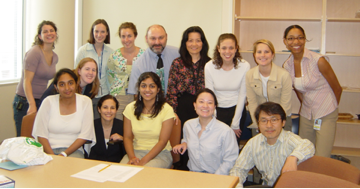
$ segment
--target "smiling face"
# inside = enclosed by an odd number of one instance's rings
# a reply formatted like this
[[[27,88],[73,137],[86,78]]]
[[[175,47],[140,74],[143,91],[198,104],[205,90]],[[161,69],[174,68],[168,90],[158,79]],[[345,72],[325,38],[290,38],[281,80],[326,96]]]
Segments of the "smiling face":
[[[101,108],[98,108],[98,111],[100,115],[102,120],[107,121],[111,121],[115,118],[117,110],[116,108],[116,104],[114,100],[112,99],[106,99],[102,104]]]
[[[132,29],[128,28],[123,28],[125,29],[121,29],[120,35],[122,46],[123,44],[124,48],[131,48],[135,46],[134,42],[136,38]]]
[[[57,85],[55,85],[56,90],[59,92],[61,98],[69,98],[74,97],[76,90],[76,82],[72,76],[71,78],[71,75],[67,73],[65,73],[61,75],[58,80]]]
[[[285,120],[282,121],[281,116],[278,114],[269,115],[263,111],[260,111],[259,115],[258,126],[260,131],[267,139],[268,144],[272,145],[275,144],[281,132],[283,127],[285,124]]]
[[[46,44],[50,44],[54,43],[57,37],[57,34],[54,28],[50,25],[43,25],[41,30],[41,34],[38,35],[39,39],[40,39]]]
[[[303,54],[305,46],[306,39],[304,34],[301,30],[297,28],[292,28],[288,33],[285,39],[283,39],[284,44],[285,44],[287,49],[291,51],[292,54],[296,54],[300,53]]]
[[[228,64],[233,63],[233,61],[235,54],[237,50],[237,47],[235,45],[235,41],[231,39],[227,38],[220,42],[220,46],[217,46],[217,48],[219,52],[224,64]]]
[[[215,103],[214,97],[209,93],[207,92],[201,92],[203,93],[199,94],[196,100],[193,104],[196,112],[200,118],[212,118],[215,108],[216,108]]]
[[[186,43],[186,47],[188,51],[191,56],[198,55],[200,55],[200,52],[202,49],[203,44],[201,40],[201,35],[197,32],[192,32],[188,34],[188,39]]]
[[[80,86],[83,87],[88,84],[93,83],[97,75],[97,66],[95,62],[86,62],[82,68],[78,70],[78,73],[80,77]]]
[[[144,102],[145,101],[151,101],[155,102],[156,95],[157,95],[160,90],[160,89],[156,84],[151,77],[149,77],[141,82],[139,87],[139,91],[141,96]]]
[[[272,60],[274,57],[274,55],[270,49],[269,46],[263,43],[259,43],[258,45],[257,43],[255,54],[254,52],[254,56],[256,63],[260,66],[266,66],[271,65]]]
[[[106,29],[106,26],[104,24],[100,23],[100,24],[95,25],[93,30],[94,40],[95,38],[95,43],[100,43],[98,44],[104,43],[105,40],[107,35],[108,35],[108,33]]]
[[[167,42],[167,35],[165,31],[162,27],[158,26],[152,26],[149,30],[146,36],[146,41],[148,45],[153,52],[157,54],[161,54],[165,47]]]

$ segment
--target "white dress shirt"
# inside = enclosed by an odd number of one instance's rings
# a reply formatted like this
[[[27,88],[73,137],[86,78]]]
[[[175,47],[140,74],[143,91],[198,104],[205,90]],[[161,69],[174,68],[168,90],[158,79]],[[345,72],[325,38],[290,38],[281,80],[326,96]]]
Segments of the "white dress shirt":
[[[183,138],[182,142],[186,142],[189,156],[188,167],[191,171],[195,171],[200,172],[205,171],[209,173],[216,174],[228,175],[230,170],[233,166],[238,155],[238,148],[236,139],[235,134],[229,126],[213,117],[204,130],[199,139],[198,134],[201,129],[201,126],[199,122],[199,118],[191,119],[184,123],[183,132]]]

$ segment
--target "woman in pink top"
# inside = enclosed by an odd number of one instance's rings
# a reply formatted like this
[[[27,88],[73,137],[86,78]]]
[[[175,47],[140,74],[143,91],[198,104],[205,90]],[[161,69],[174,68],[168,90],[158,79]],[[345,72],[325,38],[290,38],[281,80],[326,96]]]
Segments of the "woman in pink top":
[[[299,134],[302,138],[306,138],[315,144],[316,150],[315,155],[327,157],[330,157],[335,137],[336,123],[338,116],[338,105],[341,97],[342,89],[333,70],[330,65],[327,57],[308,50],[305,46],[306,36],[303,28],[298,25],[291,25],[285,31],[283,41],[287,48],[291,53],[290,57],[284,62],[284,68],[290,73],[295,91],[301,103],[300,118],[300,129]]]
[[[48,81],[53,78],[56,72],[56,65],[58,61],[58,55],[53,51],[54,47],[55,49],[54,44],[57,39],[57,28],[53,22],[43,20],[38,26],[37,32],[34,43],[30,50],[26,54],[23,63],[23,68],[21,78],[16,90],[16,94],[13,103],[14,118],[16,127],[17,136],[20,136],[22,120],[23,116],[37,112],[37,110],[40,105],[40,99],[47,87]]]

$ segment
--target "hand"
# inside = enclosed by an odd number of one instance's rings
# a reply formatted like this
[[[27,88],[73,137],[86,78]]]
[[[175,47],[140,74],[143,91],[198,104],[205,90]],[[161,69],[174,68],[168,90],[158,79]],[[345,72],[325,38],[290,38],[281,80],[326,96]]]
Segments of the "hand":
[[[233,129],[233,130],[238,138],[241,136],[242,131],[239,129]]]
[[[176,154],[181,153],[179,154],[183,155],[187,149],[187,143],[183,142],[185,143],[179,144],[173,147],[173,152]]]
[[[115,133],[110,136],[110,140],[115,141],[123,141],[123,136],[119,135],[118,133]]]
[[[179,118],[177,114],[175,113],[174,112],[175,116],[175,125],[178,125],[179,121]]]
[[[132,158],[131,158],[127,164],[136,165],[138,165],[140,161],[140,159],[136,157]]]
[[[295,171],[297,170],[297,161],[298,159],[294,156],[289,156],[286,160],[283,167],[281,172],[284,173],[284,172]]]
[[[36,105],[29,105],[29,107],[27,111],[27,115],[34,113],[38,112],[37,111]]]

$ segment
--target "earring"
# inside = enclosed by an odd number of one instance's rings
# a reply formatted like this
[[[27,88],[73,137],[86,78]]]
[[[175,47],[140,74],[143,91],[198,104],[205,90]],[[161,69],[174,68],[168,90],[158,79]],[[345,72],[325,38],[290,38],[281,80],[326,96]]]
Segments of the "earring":
[[[158,93],[156,96],[156,102],[158,102]]]
[[[139,101],[141,101],[141,95],[139,95]]]

